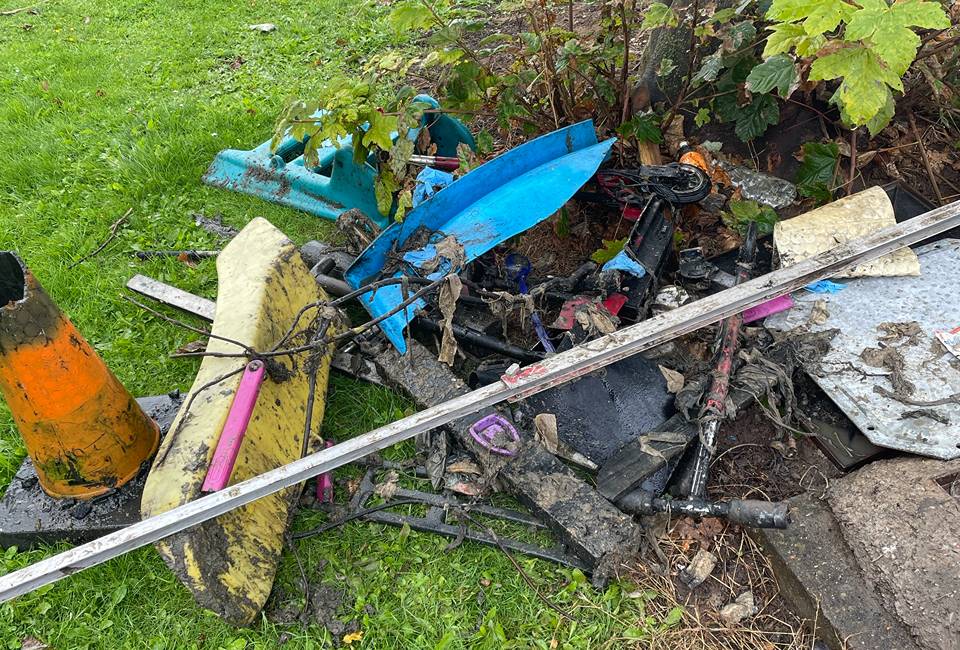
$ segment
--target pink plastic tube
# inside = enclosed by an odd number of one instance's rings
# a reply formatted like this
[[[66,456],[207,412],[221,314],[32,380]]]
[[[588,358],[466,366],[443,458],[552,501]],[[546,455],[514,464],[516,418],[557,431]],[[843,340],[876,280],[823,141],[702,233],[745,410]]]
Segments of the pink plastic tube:
[[[242,376],[202,487],[201,492],[216,492],[227,486],[250,421],[265,374],[265,367],[262,361],[254,360],[248,364]]]

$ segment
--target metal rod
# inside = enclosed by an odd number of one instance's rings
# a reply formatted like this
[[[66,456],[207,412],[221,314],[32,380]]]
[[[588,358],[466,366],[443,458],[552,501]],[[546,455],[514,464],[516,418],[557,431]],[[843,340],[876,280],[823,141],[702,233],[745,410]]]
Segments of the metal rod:
[[[743,322],[742,315],[738,313],[728,317],[722,323],[718,337],[718,359],[704,406],[700,415],[700,439],[696,449],[689,494],[690,499],[703,499],[706,495],[706,490],[711,462],[721,422],[726,414],[726,404],[734,360],[738,348],[740,332]],[[755,264],[757,240],[756,222],[751,222],[739,254],[735,279],[735,286],[748,281]]]
[[[11,599],[215,517],[253,501],[359,459],[367,455],[508,399],[516,400],[556,386],[761,303],[893,251],[928,238],[960,225],[960,200],[852,242],[848,242],[816,256],[581,345],[504,377],[502,382],[486,386],[331,447],[110,534],[0,577],[0,602]]]

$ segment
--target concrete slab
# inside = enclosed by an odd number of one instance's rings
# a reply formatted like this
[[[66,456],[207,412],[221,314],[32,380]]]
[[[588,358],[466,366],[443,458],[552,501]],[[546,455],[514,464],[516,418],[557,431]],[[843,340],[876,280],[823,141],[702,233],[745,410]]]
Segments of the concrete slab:
[[[865,578],[880,596],[884,606],[905,624],[922,648],[960,649],[960,499],[954,487],[960,472],[960,460],[947,462],[915,458],[899,458],[873,463],[834,483],[827,498],[839,524],[845,541],[852,550]]]
[[[22,549],[64,541],[74,544],[87,542],[124,527],[140,521],[140,497],[146,477],[146,467],[133,481],[114,491],[87,501],[72,499],[56,499],[49,496],[40,488],[33,465],[28,456],[15,475],[0,502],[0,549],[15,546]],[[179,394],[139,398],[137,400],[146,413],[159,423],[162,435],[166,433],[183,399]]]
[[[796,614],[811,621],[816,621],[817,635],[834,650],[915,650],[919,648],[904,625],[886,609],[870,585],[861,574],[857,561],[841,534],[840,527],[827,504],[809,493],[790,499],[792,523],[787,530],[754,529],[748,530],[771,560],[783,597]]]

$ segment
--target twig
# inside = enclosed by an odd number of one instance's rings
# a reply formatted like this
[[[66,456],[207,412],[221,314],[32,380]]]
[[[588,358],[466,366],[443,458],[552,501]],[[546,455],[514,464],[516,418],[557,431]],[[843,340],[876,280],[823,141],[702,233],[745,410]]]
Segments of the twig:
[[[320,346],[338,342],[355,337],[363,333],[401,311],[405,311],[412,304],[428,293],[437,289],[447,277],[446,276],[432,282],[392,309],[380,316],[361,325],[349,329],[330,338],[325,337],[317,342],[280,350],[272,350],[268,352],[256,352],[254,357],[263,359],[284,356],[290,356],[315,349]],[[172,358],[198,357],[210,356],[218,358],[234,358],[247,357],[243,354],[225,353],[203,351],[178,353],[171,355]]]
[[[699,54],[699,50],[696,31],[699,15],[699,0],[694,0],[692,7],[690,48],[690,58],[688,62],[688,68],[685,76],[683,85],[680,90],[677,98],[666,117],[661,123],[662,128],[665,130],[669,129],[676,113],[685,100],[692,82],[695,67],[698,62]]]
[[[114,222],[110,229],[108,237],[94,250],[70,265],[67,269],[72,269],[81,263],[95,256],[107,247],[107,245],[113,241],[117,235],[119,228],[133,212],[133,208],[129,208],[121,217]]]
[[[25,12],[35,12],[36,8],[33,6],[22,7],[13,9],[0,11],[0,16],[10,16]]]
[[[291,551],[295,559],[300,573],[303,592],[305,601],[300,613],[300,621],[305,623],[311,599],[310,584],[305,570],[298,553],[296,545],[292,543],[292,539],[288,537],[287,544]]]
[[[626,11],[626,0],[621,0],[620,5],[619,4],[623,31],[624,52],[620,78],[620,87],[622,95],[622,100],[621,123],[626,122],[628,111],[630,94],[627,88],[630,42],[631,36]]]
[[[816,108],[810,105],[795,99],[791,98],[786,98],[785,101],[792,103],[807,109],[816,113],[821,117],[826,120],[832,123],[834,118],[831,118],[823,112]]]
[[[926,150],[923,143],[921,135],[917,127],[913,112],[911,110],[908,114],[908,118],[911,128],[918,143],[923,163],[928,176],[940,205],[944,205],[944,199],[929,161]]]
[[[125,295],[122,298],[153,315],[165,321],[206,337],[223,341],[237,346],[245,350],[248,355],[256,356],[256,350],[249,346],[233,339],[221,336],[204,329],[195,327],[185,322],[157,311],[129,296]]]
[[[190,410],[195,399],[204,391],[235,375],[242,373],[247,368],[245,364],[232,371],[221,375],[206,383],[197,390],[192,392],[186,403],[181,407],[180,412],[182,414],[175,429],[166,436],[172,440],[177,436],[187,420],[190,416]],[[155,462],[155,466],[163,463],[173,445],[172,442],[166,448],[163,453]]]
[[[915,60],[915,62],[929,57],[949,49],[957,43],[960,39],[960,35],[957,35],[941,42],[925,52],[921,53]]]
[[[850,144],[850,160],[848,181],[846,189],[846,195],[849,196],[853,193],[854,180],[856,176],[857,144],[857,128],[851,129]]]
[[[875,386],[874,391],[879,394],[890,399],[894,399],[908,405],[928,408],[950,404],[960,403],[960,393],[956,393],[944,398],[930,401],[913,399],[905,396],[899,395],[889,390],[882,386]]]
[[[319,357],[327,353],[326,346],[318,350],[308,363],[308,392],[306,402],[306,408],[302,446],[301,457],[305,456],[309,450],[309,442],[311,434],[313,414],[317,381],[317,377],[319,370]],[[314,341],[318,340],[321,336],[325,336],[330,324],[329,318],[321,318],[313,338]]]

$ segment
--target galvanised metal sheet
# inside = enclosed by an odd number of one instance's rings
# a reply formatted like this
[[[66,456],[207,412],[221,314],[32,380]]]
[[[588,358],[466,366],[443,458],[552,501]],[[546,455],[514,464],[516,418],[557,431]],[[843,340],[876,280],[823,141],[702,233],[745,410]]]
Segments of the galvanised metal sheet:
[[[811,332],[838,329],[828,354],[807,369],[813,379],[850,418],[872,443],[880,446],[943,459],[960,458],[960,360],[937,340],[935,332],[960,326],[960,239],[945,239],[916,249],[922,266],[920,277],[862,278],[846,281],[845,289],[835,294],[814,294],[802,292],[795,295],[797,304],[793,309],[768,318],[764,324],[769,328],[784,331],[807,326]],[[890,368],[873,366],[862,358],[864,350],[888,347],[894,348],[903,360],[902,378],[915,386],[913,392],[893,390]],[[818,300],[830,315],[811,323],[811,315]],[[910,335],[910,322],[918,325]],[[932,405],[941,399],[947,403]],[[898,329],[900,334],[887,334]]]

